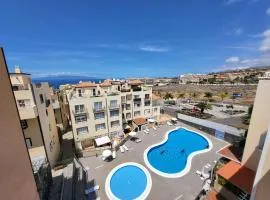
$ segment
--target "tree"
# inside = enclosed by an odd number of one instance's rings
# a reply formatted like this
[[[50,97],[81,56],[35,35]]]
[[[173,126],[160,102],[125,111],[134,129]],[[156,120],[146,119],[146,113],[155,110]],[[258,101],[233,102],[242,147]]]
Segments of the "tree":
[[[204,112],[204,110],[212,109],[212,108],[211,104],[209,104],[206,102],[201,102],[195,105],[195,106],[199,108],[202,115]]]
[[[172,94],[167,92],[164,97],[164,99],[172,99],[173,97],[173,95]]]
[[[197,98],[198,96],[199,95],[195,92],[191,93],[189,95],[190,98]]]
[[[224,98],[225,98],[229,95],[228,94],[227,92],[221,92],[219,95],[223,102]]]
[[[205,97],[208,98],[208,101],[211,97],[212,99],[213,94],[210,92],[205,92]]]
[[[179,95],[178,93],[178,98],[184,98],[185,97],[185,93],[180,93]]]

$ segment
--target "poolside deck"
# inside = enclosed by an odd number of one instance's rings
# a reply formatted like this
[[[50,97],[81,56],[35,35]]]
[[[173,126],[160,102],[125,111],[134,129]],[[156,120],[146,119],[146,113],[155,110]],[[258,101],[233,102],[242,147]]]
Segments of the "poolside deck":
[[[149,134],[140,132],[136,135],[143,140],[139,144],[129,140],[125,143],[129,150],[124,153],[119,152],[118,150],[116,159],[109,162],[104,161],[99,157],[94,157],[82,158],[80,159],[85,166],[89,167],[89,182],[95,183],[100,185],[100,189],[96,194],[103,200],[108,199],[105,190],[105,181],[107,176],[112,169],[118,165],[125,162],[136,162],[141,164],[149,170],[152,180],[152,187],[148,199],[162,200],[166,199],[171,200],[194,200],[202,189],[203,181],[195,174],[196,170],[201,170],[206,163],[210,163],[213,167],[213,161],[218,159],[219,155],[215,152],[228,144],[224,141],[219,140],[203,132],[185,124],[178,122],[176,126],[163,125],[156,130],[151,129]],[[177,126],[182,126],[201,133],[206,136],[212,141],[213,147],[211,151],[195,156],[192,160],[192,165],[189,173],[179,178],[165,178],[154,173],[145,165],[143,157],[145,149],[151,145],[161,141],[164,137],[167,131],[175,128]]]

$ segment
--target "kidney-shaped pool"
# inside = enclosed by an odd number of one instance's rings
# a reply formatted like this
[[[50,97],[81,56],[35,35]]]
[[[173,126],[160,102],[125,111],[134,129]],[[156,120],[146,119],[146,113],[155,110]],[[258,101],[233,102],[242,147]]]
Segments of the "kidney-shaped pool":
[[[206,152],[211,150],[212,144],[210,140],[206,137],[199,133],[183,128],[177,128],[173,130],[166,133],[165,139],[161,142],[153,145],[147,148],[144,153],[144,160],[146,164],[151,170],[159,175],[169,178],[177,178],[182,176],[186,174],[190,170],[192,157],[198,154]]]

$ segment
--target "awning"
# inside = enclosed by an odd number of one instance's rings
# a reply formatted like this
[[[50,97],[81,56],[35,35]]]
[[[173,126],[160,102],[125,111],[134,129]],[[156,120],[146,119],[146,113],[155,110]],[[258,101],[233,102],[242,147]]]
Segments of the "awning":
[[[177,118],[173,118],[170,120],[174,121],[177,121]]]
[[[157,120],[154,119],[148,119],[148,122],[153,123]]]
[[[102,136],[104,137],[96,138],[95,141],[97,146],[99,146],[110,143],[111,142],[109,137],[107,136]]]
[[[104,150],[102,153],[103,158],[104,157],[108,157],[112,155],[112,152],[109,150]]]
[[[133,137],[136,136],[137,133],[135,132],[130,132],[129,135]]]
[[[226,146],[218,151],[217,150],[217,154],[219,154],[219,155],[228,159],[234,161],[238,163],[241,163],[240,158],[241,158],[241,154],[239,150],[235,147],[233,145],[229,145],[227,146]]]
[[[216,173],[228,181],[232,184],[245,192],[249,194],[251,194],[252,189],[255,176],[255,172],[248,168],[240,164],[233,161],[231,161],[219,169]]]

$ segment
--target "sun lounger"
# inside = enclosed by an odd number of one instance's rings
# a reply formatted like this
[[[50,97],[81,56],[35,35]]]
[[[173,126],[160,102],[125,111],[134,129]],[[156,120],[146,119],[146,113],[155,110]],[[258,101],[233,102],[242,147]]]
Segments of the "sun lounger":
[[[146,130],[142,130],[144,131],[144,133],[148,134],[150,133]]]
[[[210,176],[210,174],[208,173],[202,173],[202,177],[205,179],[208,179]]]
[[[144,129],[148,132],[150,131],[148,128]]]
[[[123,147],[127,152],[129,150],[127,146],[125,145],[123,145]]]
[[[125,151],[123,147],[124,146],[120,146],[120,149],[121,153],[124,153]]]
[[[85,190],[85,194],[88,194],[100,189],[100,186],[99,185],[95,185],[95,186]]]
[[[198,170],[196,172],[197,175],[201,176],[202,174],[202,172]]]
[[[154,128],[152,129],[157,130],[155,126],[152,127]]]
[[[112,154],[113,159],[117,158],[116,157],[116,151],[113,151]]]
[[[136,143],[142,142],[142,140],[138,138],[138,139],[135,140]]]
[[[171,122],[167,122],[167,125],[172,126],[173,124]]]

